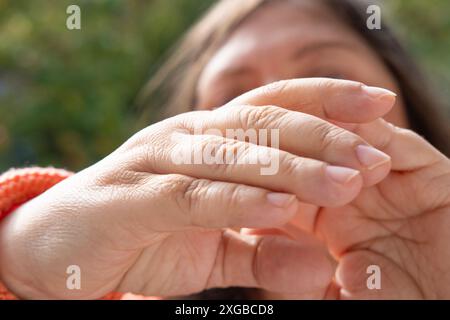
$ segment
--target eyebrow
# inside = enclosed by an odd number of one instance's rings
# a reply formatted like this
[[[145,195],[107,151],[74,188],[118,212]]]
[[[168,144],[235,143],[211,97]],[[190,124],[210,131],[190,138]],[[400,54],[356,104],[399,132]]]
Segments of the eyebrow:
[[[351,50],[353,51],[355,50],[355,46],[348,42],[338,41],[325,41],[323,42],[319,42],[311,44],[308,45],[298,50],[293,54],[291,59],[296,59],[300,58],[305,55],[312,53],[312,52],[321,50],[326,49],[334,48]]]
[[[310,44],[294,52],[294,53],[291,57],[292,61],[298,59],[305,55],[312,53],[312,52],[332,48],[345,49],[355,51],[355,46],[350,43],[336,40],[337,41],[326,41]],[[221,72],[222,76],[230,77],[237,76],[248,73],[251,73],[253,69],[250,67],[245,67],[233,68],[231,67]]]

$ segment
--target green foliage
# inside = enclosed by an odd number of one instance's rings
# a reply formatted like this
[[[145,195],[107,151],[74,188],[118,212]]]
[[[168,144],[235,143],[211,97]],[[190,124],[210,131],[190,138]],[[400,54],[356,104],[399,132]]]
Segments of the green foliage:
[[[10,0],[0,0],[0,171],[12,165],[32,164],[64,166],[73,169],[78,169],[106,155],[132,134],[135,116],[131,107],[138,91],[149,76],[149,72],[159,60],[163,54],[211,1],[187,0],[153,1],[118,1],[108,0],[96,1],[52,0],[48,1]],[[71,4],[78,4],[82,10],[82,30],[70,30],[66,28],[66,7]]]
[[[418,61],[422,63],[429,76],[447,101],[450,101],[450,1],[446,0],[385,0],[389,21],[396,27],[397,33],[407,44],[410,50]]]
[[[160,61],[163,54],[213,0],[69,0],[0,0],[0,172],[11,166],[30,165],[53,165],[77,170],[105,156],[134,132],[137,115],[132,107],[137,93]],[[450,70],[450,2],[446,0],[390,0],[387,5],[393,13],[392,17],[412,49],[444,87],[448,89]],[[82,30],[66,30],[66,9],[69,4],[78,4],[82,9]]]

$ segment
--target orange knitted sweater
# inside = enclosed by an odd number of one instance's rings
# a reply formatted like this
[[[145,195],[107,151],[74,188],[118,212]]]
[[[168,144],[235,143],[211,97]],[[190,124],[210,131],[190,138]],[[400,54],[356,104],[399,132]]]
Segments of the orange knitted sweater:
[[[13,212],[16,208],[44,192],[53,186],[71,175],[71,172],[64,170],[52,168],[47,168],[31,167],[33,168],[16,169],[12,169],[0,175],[0,221],[9,214]],[[115,300],[148,300],[159,299],[155,297],[146,297],[129,293],[110,293],[102,299]],[[0,300],[12,300],[17,299],[0,281]]]

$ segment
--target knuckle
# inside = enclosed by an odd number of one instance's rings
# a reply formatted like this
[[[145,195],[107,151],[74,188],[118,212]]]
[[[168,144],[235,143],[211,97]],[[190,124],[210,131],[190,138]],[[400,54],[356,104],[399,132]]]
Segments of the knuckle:
[[[167,197],[172,198],[177,197],[181,194],[183,194],[185,190],[195,179],[177,174],[168,174],[161,176],[154,176],[152,179],[152,185],[156,192],[160,197],[167,198]]]
[[[136,150],[135,154],[134,154],[133,158],[136,164],[136,170],[148,171],[153,172],[158,166],[158,162],[162,159],[166,159],[168,151],[165,146],[154,143],[147,143],[146,145]]]
[[[232,165],[237,161],[239,157],[243,156],[243,152],[246,148],[246,144],[241,142],[237,140],[230,139],[226,139],[222,137],[212,137],[202,141],[201,144],[200,149],[202,153],[202,157],[205,162],[209,167],[210,170],[218,173],[219,174],[226,175],[231,168]]]
[[[246,128],[259,128],[276,127],[282,117],[286,115],[289,111],[276,106],[270,105],[264,105],[266,106],[251,107],[247,107],[242,110],[239,114],[240,121],[241,127]]]
[[[238,210],[243,186],[235,185],[216,185],[212,186],[212,180],[187,178],[179,181],[172,190],[171,194],[188,225],[201,227],[206,226],[212,227],[229,226],[232,218],[234,224],[238,224],[241,218],[242,210]],[[222,206],[224,205],[233,209],[231,213],[220,215],[214,214],[217,210],[217,206]]]
[[[350,144],[356,144],[355,137],[354,137],[343,129],[332,125],[324,121],[320,121],[315,124],[313,130],[313,136],[316,136],[318,138],[318,142],[317,147],[318,151],[322,153],[326,152],[332,148],[339,145]]]
[[[298,175],[299,170],[303,167],[304,163],[304,159],[295,156],[290,154],[285,154],[281,160],[280,173],[284,175],[285,176],[293,176]]]
[[[125,168],[119,169],[116,168],[100,173],[94,176],[92,180],[97,185],[102,187],[109,186],[137,186],[141,184],[145,179],[147,175],[144,173],[131,170]]]
[[[229,164],[233,164],[238,162],[239,158],[244,156],[245,152],[248,148],[245,143],[243,143],[237,140],[225,140],[221,143],[220,143],[217,149],[216,158],[221,161],[222,165],[218,164],[219,170],[223,172],[230,169]]]
[[[190,225],[198,225],[200,224],[198,212],[201,211],[199,207],[201,203],[200,198],[206,198],[207,196],[208,185],[210,184],[210,180],[189,178],[185,177],[187,178],[178,179],[168,191],[176,204],[179,210],[183,213],[186,220]]]
[[[159,123],[165,123],[166,128],[178,129],[187,130],[192,134],[193,129],[197,124],[201,125],[203,120],[208,119],[211,115],[213,111],[207,110],[198,110],[194,111],[191,111],[180,114],[167,119]]]
[[[330,94],[334,91],[341,88],[345,87],[355,89],[360,89],[360,87],[364,85],[364,84],[358,81],[344,79],[322,78],[318,78],[314,81],[316,81],[316,86],[325,94]]]

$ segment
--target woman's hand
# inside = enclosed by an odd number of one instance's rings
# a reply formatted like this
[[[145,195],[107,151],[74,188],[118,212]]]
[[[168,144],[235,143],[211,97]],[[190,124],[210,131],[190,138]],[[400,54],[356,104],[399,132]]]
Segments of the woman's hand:
[[[351,299],[360,298],[403,299],[407,298],[442,299],[450,299],[450,160],[412,131],[398,128],[379,119],[374,124],[354,126],[353,131],[381,150],[390,155],[392,159],[392,171],[387,178],[375,186],[363,190],[357,198],[348,205],[338,208],[323,208],[317,211],[315,216],[316,224],[315,233],[325,240],[334,256],[338,258],[337,281],[340,287],[340,298]],[[369,265],[379,266],[381,273],[381,288],[369,290],[367,280],[370,275],[367,271]]]
[[[209,288],[234,286],[257,287],[272,291],[293,293],[324,292],[334,275],[334,264],[322,246],[308,241],[301,242],[271,235],[242,235],[235,228],[270,228],[284,225],[296,215],[302,201],[321,207],[344,206],[359,195],[363,186],[371,186],[383,180],[390,171],[390,158],[372,147],[358,136],[317,117],[272,106],[296,103],[339,121],[362,123],[374,121],[389,111],[395,100],[391,94],[376,88],[369,88],[353,82],[333,80],[295,80],[273,84],[253,91],[239,98],[239,102],[213,111],[201,111],[180,115],[144,129],[103,160],[69,178],[21,207],[5,219],[0,226],[0,278],[14,293],[24,298],[99,298],[112,291],[130,292],[148,295],[168,296],[189,294]],[[229,129],[280,129],[280,151],[235,139],[226,139],[214,134],[191,135],[198,128],[224,130]],[[242,147],[245,151],[231,164],[176,164],[173,157],[190,142],[203,151],[212,146],[233,154]],[[262,164],[245,164],[253,154],[276,154],[279,158],[278,172],[274,175],[261,175]],[[66,287],[67,267],[78,265],[81,271],[81,290],[70,290]],[[263,104],[268,106],[256,107],[250,104]]]
[[[381,119],[364,124],[337,123],[345,119],[339,119],[339,115],[331,112],[324,114],[322,108],[301,106],[296,101],[280,100],[279,105],[291,109],[315,114],[327,120],[333,120],[340,126],[355,133],[372,145],[390,156],[392,163],[392,170],[387,177],[377,184],[363,189],[353,201],[346,205],[338,207],[322,207],[304,203],[300,204],[297,216],[280,230],[244,230],[245,235],[284,234],[302,241],[309,234],[314,234],[324,242],[338,262],[335,283],[330,283],[330,288],[326,295],[327,298],[357,299],[403,299],[407,298],[446,299],[450,297],[450,160],[413,131],[396,127]],[[376,275],[370,266],[380,267],[381,289],[369,288],[368,284],[369,276]],[[256,105],[258,101],[250,101]],[[292,298],[296,295],[287,295]]]

